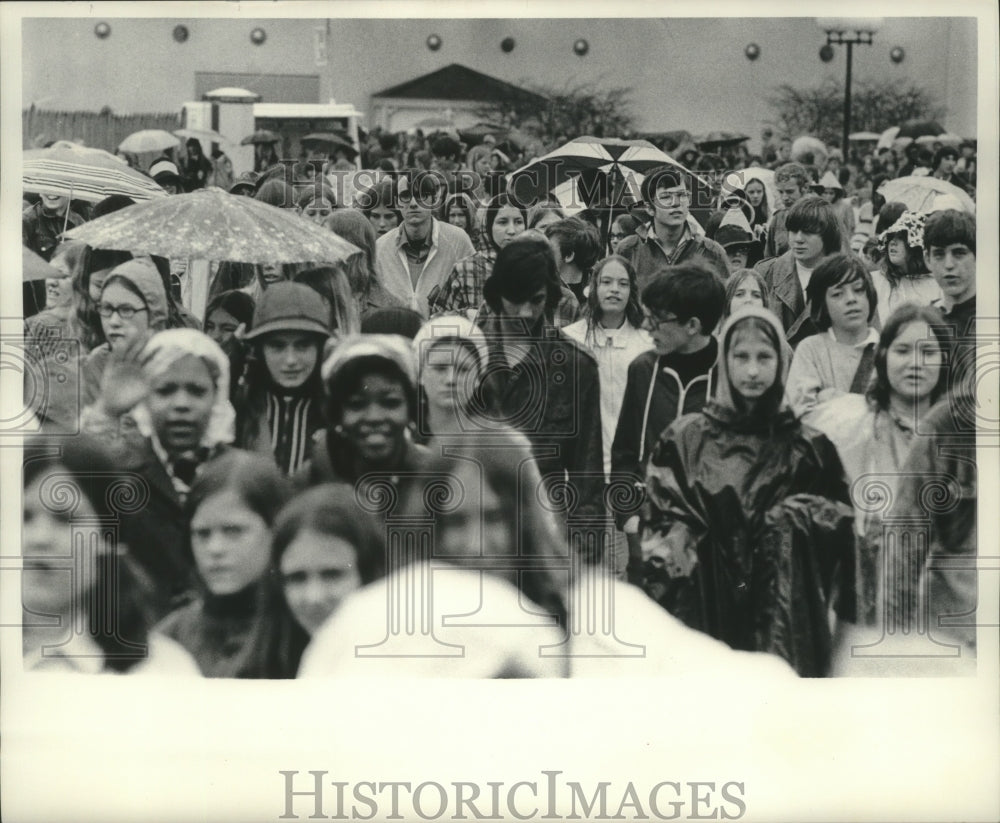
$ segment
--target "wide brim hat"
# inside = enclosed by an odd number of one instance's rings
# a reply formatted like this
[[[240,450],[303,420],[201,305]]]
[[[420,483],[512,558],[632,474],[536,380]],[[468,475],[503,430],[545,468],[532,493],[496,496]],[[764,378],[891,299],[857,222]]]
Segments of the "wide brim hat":
[[[273,332],[292,331],[313,333],[325,337],[330,336],[330,311],[325,302],[317,292],[301,283],[287,282],[279,282],[273,284],[264,291],[255,309],[252,330],[244,336],[244,340],[254,340]]]
[[[158,184],[171,183],[178,185],[182,184],[182,179],[179,174],[177,167],[173,162],[167,159],[159,159],[150,166],[149,173],[150,177]]]

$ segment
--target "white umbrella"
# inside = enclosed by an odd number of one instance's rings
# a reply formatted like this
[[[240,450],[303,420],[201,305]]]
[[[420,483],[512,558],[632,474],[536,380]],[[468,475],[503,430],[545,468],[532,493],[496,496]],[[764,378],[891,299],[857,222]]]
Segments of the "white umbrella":
[[[885,130],[878,138],[877,147],[878,149],[887,148],[892,148],[895,139],[899,131],[899,126],[894,126]]]
[[[172,133],[181,138],[191,138],[210,143],[222,143],[231,144],[229,140],[216,131],[204,129],[185,128],[176,130]]]
[[[178,146],[181,142],[176,136],[167,131],[156,129],[137,131],[126,137],[119,146],[119,150],[135,154],[158,151]]]
[[[941,207],[940,197],[945,196],[950,198],[950,202],[958,204],[970,214],[975,215],[975,203],[965,191],[955,185],[931,176],[907,176],[886,181],[878,190],[887,202],[894,201],[903,202],[910,211],[928,213]]]

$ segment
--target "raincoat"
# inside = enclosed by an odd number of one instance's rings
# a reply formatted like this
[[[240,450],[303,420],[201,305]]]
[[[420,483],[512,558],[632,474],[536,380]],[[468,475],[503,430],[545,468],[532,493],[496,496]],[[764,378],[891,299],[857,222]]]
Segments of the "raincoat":
[[[771,312],[753,307],[736,312],[723,327],[718,386],[714,399],[701,413],[683,416],[663,434],[649,461],[642,541],[646,592],[682,621],[740,650],[773,652],[786,659],[801,676],[823,676],[829,671],[831,643],[828,612],[853,560],[852,512],[838,454],[826,436],[800,424],[782,403],[749,416],[736,410],[726,360],[732,326],[751,315],[767,321],[781,340],[782,328]],[[779,349],[778,379],[782,384],[788,368],[787,355]]]

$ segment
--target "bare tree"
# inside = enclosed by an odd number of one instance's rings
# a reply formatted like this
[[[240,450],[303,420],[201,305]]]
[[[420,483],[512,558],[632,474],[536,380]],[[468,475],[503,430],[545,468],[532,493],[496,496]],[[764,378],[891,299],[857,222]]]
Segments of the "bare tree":
[[[798,88],[788,84],[779,85],[769,102],[776,115],[771,122],[779,131],[792,137],[807,134],[813,135],[829,143],[838,143],[843,129],[843,84],[833,80],[828,80],[819,86],[807,88]],[[914,84],[901,87],[888,81],[859,82],[853,90],[851,130],[879,132],[910,119],[941,119],[946,111],[936,103],[928,91]]]

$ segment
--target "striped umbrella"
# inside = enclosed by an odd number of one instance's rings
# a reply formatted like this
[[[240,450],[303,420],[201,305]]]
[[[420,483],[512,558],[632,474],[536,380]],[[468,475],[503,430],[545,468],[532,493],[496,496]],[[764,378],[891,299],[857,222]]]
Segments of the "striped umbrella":
[[[59,141],[47,149],[31,150],[23,152],[22,185],[24,191],[39,194],[53,194],[91,202],[98,202],[113,194],[122,194],[139,201],[165,197],[165,191],[147,176],[130,168],[125,161],[103,150],[85,147],[66,141]]]
[[[573,140],[508,175],[508,189],[521,202],[528,205],[543,198],[571,179],[582,179],[586,191],[602,199],[608,196],[615,205],[623,200],[636,199],[644,176],[653,169],[665,165],[671,165],[687,172],[681,164],[646,140],[624,140],[583,136]],[[692,175],[697,182],[704,182]]]
[[[81,241],[94,248],[129,251],[138,255],[157,255],[173,259],[240,262],[252,264],[318,262],[330,263],[343,261],[360,250],[329,230],[312,223],[291,210],[281,209],[251,198],[231,195],[216,186],[130,206],[86,223],[66,233],[68,238]]]

